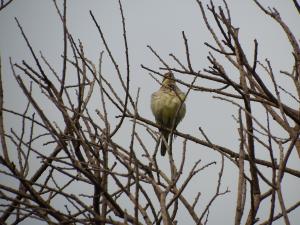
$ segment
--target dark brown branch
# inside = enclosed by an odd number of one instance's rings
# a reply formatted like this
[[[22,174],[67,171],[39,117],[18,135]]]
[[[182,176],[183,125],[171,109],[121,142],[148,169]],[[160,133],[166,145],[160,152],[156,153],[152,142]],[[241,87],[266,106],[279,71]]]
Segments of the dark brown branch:
[[[4,102],[3,85],[2,74],[2,65],[1,54],[0,57],[0,133],[1,143],[4,159],[9,161],[9,158],[7,146],[5,138],[5,132],[4,121],[4,117],[3,112],[4,112],[3,108]]]
[[[12,0],[8,0],[5,4],[4,0],[1,0],[0,9],[0,11],[4,9],[6,7],[11,3],[14,1]]]
[[[189,70],[192,72],[193,72],[191,61],[190,56],[189,48],[188,44],[188,40],[183,30],[182,33],[182,34],[184,41],[186,53],[186,56]]]

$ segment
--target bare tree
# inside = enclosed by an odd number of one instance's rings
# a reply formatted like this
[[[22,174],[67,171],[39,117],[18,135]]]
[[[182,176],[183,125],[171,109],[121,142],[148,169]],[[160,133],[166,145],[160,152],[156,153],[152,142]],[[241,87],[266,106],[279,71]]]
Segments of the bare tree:
[[[4,104],[5,95],[2,84],[1,63],[0,59],[0,129],[2,149],[0,159],[1,166],[0,176],[14,180],[16,185],[0,183],[1,213],[1,224],[6,224],[9,217],[14,225],[31,218],[53,224],[177,224],[179,211],[187,212],[195,224],[207,224],[209,220],[209,211],[216,199],[228,193],[229,189],[223,189],[222,182],[225,161],[230,162],[237,167],[236,174],[238,180],[236,198],[235,224],[242,224],[242,220],[248,225],[258,222],[257,215],[262,205],[269,206],[269,214],[259,220],[259,224],[271,224],[282,217],[285,224],[291,224],[288,214],[300,206],[300,200],[296,199],[293,205],[288,205],[285,201],[282,189],[283,178],[287,174],[297,180],[300,176],[300,171],[295,168],[289,168],[287,164],[292,152],[296,150],[300,157],[300,115],[299,108],[293,108],[282,100],[282,95],[299,105],[300,93],[299,75],[300,71],[300,44],[276,9],[266,8],[258,1],[253,0],[259,9],[278,23],[286,35],[291,46],[294,64],[290,71],[273,71],[271,62],[267,59],[260,61],[258,40],[253,40],[254,59],[248,59],[239,39],[239,29],[234,26],[227,3],[217,7],[212,3],[205,5],[198,0],[199,12],[213,38],[213,43],[205,43],[210,49],[207,58],[210,64],[202,72],[192,64],[189,42],[185,32],[181,32],[185,49],[186,63],[182,62],[175,55],[169,54],[176,66],[170,65],[151,46],[147,47],[162,64],[156,69],[142,65],[145,71],[155,79],[167,71],[172,71],[180,77],[177,82],[187,87],[187,96],[192,92],[209,92],[215,99],[230,103],[237,111],[235,118],[239,137],[232,136],[232,140],[238,140],[240,144],[239,150],[230,149],[221,144],[213,143],[206,134],[204,128],[199,128],[203,139],[175,130],[169,130],[183,141],[181,161],[176,163],[170,151],[168,155],[170,171],[163,171],[157,162],[160,137],[157,128],[164,129],[151,120],[140,115],[139,110],[139,89],[134,96],[130,83],[130,66],[125,17],[120,0],[119,4],[123,33],[124,52],[126,64],[124,71],[120,69],[119,63],[111,51],[103,30],[91,10],[90,16],[105,47],[99,58],[99,62],[94,62],[87,58],[83,44],[75,39],[67,27],[67,5],[65,0],[62,9],[53,1],[64,29],[63,38],[62,71],[56,71],[43,54],[35,52],[20,22],[16,18],[16,22],[34,60],[36,65],[30,65],[25,61],[15,62],[10,58],[10,66],[16,80],[28,101],[25,111],[21,112],[6,108]],[[200,159],[186,172],[187,141],[207,147],[221,156],[215,193],[207,204],[198,209],[200,193],[191,201],[186,196],[184,191],[198,174],[205,173],[205,169],[215,164],[215,160],[204,165]],[[110,83],[101,71],[103,52],[106,52],[114,67],[116,83]],[[20,133],[5,126],[4,119],[9,113],[21,119]],[[96,113],[89,111],[90,100],[97,94],[100,98],[101,104]],[[286,76],[294,85],[296,93],[278,82],[278,76]],[[124,146],[113,137],[126,134],[130,140],[130,146]],[[281,136],[276,136],[272,129],[275,125],[281,127],[285,133]],[[57,121],[52,122],[47,111],[50,107],[57,115]],[[200,86],[195,83],[197,79],[210,81],[212,86]],[[257,157],[257,149],[264,149],[268,156],[263,159]],[[237,77],[225,69],[226,62],[232,66]],[[155,150],[146,144],[149,137],[156,143]],[[110,110],[117,110],[120,115],[116,118],[110,118]],[[40,161],[38,169],[30,162],[37,157]],[[122,128],[130,123],[130,132],[123,133]],[[34,95],[38,90],[47,102],[41,103],[40,96]],[[185,76],[194,77],[190,84],[183,80]],[[82,188],[79,194],[73,190],[79,183]],[[263,108],[264,116],[257,114],[256,108]],[[298,1],[293,1],[296,9],[300,13]],[[274,209],[280,206],[280,213],[276,214]],[[75,72],[76,78],[70,76],[69,71]],[[213,21],[208,20],[208,14],[212,15]],[[63,207],[57,202],[64,202]],[[11,152],[17,153],[15,158]],[[268,187],[262,189],[262,184]]]

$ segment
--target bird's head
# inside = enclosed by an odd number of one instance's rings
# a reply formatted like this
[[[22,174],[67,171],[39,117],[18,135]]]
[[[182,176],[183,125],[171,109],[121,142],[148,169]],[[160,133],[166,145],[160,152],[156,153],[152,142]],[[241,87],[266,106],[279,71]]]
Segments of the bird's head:
[[[168,73],[164,74],[164,80],[163,78],[162,85],[165,87],[173,88],[171,87],[175,86],[175,78],[172,72],[166,72]]]

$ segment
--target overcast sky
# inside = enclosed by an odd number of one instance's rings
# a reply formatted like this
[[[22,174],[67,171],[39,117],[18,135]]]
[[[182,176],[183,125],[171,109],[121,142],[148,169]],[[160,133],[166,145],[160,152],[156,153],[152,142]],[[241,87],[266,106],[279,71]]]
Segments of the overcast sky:
[[[150,45],[168,62],[172,62],[169,53],[173,53],[185,62],[185,51],[181,33],[184,30],[189,41],[192,61],[195,70],[202,70],[209,65],[207,57],[209,49],[205,46],[204,42],[214,43],[204,24],[199,8],[195,0],[128,0],[123,2],[123,8],[126,20],[129,50],[132,88],[131,93],[134,97],[138,87],[141,87],[139,111],[142,116],[154,120],[149,105],[151,93],[157,90],[159,86],[140,65],[144,65],[154,69],[161,67],[159,62],[146,46]],[[34,64],[31,56],[14,19],[16,16],[24,29],[35,51],[41,51],[58,71],[62,69],[61,55],[63,51],[62,25],[51,0],[16,0],[0,13],[0,49],[4,77],[5,101],[5,107],[24,111],[24,99],[13,78],[9,64],[9,56],[15,62],[19,62],[23,59],[30,63]],[[97,62],[100,52],[104,49],[98,33],[89,14],[91,9],[102,27],[111,49],[123,70],[125,63],[121,21],[118,3],[114,0],[92,0],[88,1],[70,0],[68,4],[68,28],[75,38],[80,39],[84,44],[87,57]],[[277,73],[281,70],[289,70],[293,62],[290,45],[288,45],[286,36],[275,22],[258,9],[256,5],[250,0],[228,0],[231,12],[233,24],[240,29],[240,40],[249,57],[253,56],[253,39],[257,39],[259,43],[259,57],[261,61],[268,57]],[[232,139],[233,135],[237,136],[236,124],[232,117],[238,112],[232,105],[213,99],[210,94],[202,93],[191,93],[187,101],[187,113],[185,118],[178,128],[181,131],[202,137],[197,127],[201,126],[213,142],[237,149],[238,141]],[[237,181],[237,170],[232,164],[226,163],[224,179],[222,190],[228,188],[233,192],[219,199],[211,211],[211,215],[219,215],[210,217],[209,224],[232,224],[234,220],[235,192]],[[194,194],[199,191],[210,196],[214,191],[220,160],[220,156],[207,149],[189,143],[191,163],[201,158],[204,164],[214,160],[218,162],[217,166],[200,175],[190,189],[192,200]],[[264,0],[261,4],[277,8],[283,19],[287,23],[298,38],[300,37],[300,21],[291,1],[283,0],[276,0],[272,1]],[[287,199],[287,205],[293,204],[294,200],[300,198],[300,186],[298,181],[286,187]],[[113,69],[105,53],[103,72],[109,75],[113,75]],[[298,208],[291,216],[294,225],[300,220],[300,212]],[[13,117],[7,116],[6,126],[17,126]],[[290,165],[299,165],[299,160],[295,154],[294,161],[291,159]],[[182,215],[182,220],[179,224],[189,220],[186,215]],[[96,100],[92,105],[92,111],[98,108]],[[188,77],[181,77],[187,82],[192,80]],[[222,4],[222,1],[213,1],[217,4]],[[175,142],[181,143],[182,139]],[[268,207],[264,212],[268,213]]]

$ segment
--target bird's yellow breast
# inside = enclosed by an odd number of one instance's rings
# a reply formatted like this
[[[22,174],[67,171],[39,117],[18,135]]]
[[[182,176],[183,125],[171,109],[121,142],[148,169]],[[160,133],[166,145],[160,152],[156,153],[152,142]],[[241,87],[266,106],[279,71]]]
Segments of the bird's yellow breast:
[[[183,102],[184,98],[184,94],[182,93],[177,94],[173,91],[167,92],[160,91],[153,93],[151,103],[151,108],[157,122],[158,123],[171,129],[172,128],[174,119],[175,119],[175,128],[180,121],[181,121],[184,116],[186,111],[185,107],[185,103]]]

